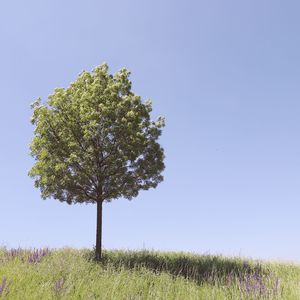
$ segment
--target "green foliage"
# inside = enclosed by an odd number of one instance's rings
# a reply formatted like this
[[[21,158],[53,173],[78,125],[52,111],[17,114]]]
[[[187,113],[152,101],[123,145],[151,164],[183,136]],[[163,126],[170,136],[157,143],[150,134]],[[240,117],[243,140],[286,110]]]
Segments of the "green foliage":
[[[163,299],[228,300],[245,299],[293,300],[300,299],[300,290],[299,286],[300,274],[300,267],[296,265],[279,263],[274,262],[270,263],[208,255],[203,256],[184,253],[141,251],[104,251],[103,261],[98,263],[91,259],[93,253],[89,250],[77,250],[71,249],[53,250],[39,251],[17,249],[11,250],[0,248],[0,284],[5,277],[7,283],[3,293],[7,299],[21,300],[50,299],[110,299],[114,300],[133,299]],[[38,260],[31,260],[35,253],[39,253]],[[262,285],[264,289],[260,289]]]
[[[157,121],[151,121],[150,117],[151,107],[151,102],[142,103],[141,98],[131,91],[130,73],[126,69],[122,69],[113,76],[108,73],[108,66],[104,64],[95,68],[92,73],[84,72],[66,89],[58,88],[49,96],[46,104],[42,104],[40,98],[32,104],[33,113],[32,122],[35,126],[34,137],[30,146],[31,154],[37,161],[28,174],[35,179],[35,185],[40,188],[43,198],[51,197],[69,203],[105,201],[110,201],[115,198],[122,197],[130,199],[138,195],[139,190],[153,188],[163,180],[161,173],[164,169],[164,153],[157,141],[161,133],[161,129],[164,125],[164,119],[160,117]]]

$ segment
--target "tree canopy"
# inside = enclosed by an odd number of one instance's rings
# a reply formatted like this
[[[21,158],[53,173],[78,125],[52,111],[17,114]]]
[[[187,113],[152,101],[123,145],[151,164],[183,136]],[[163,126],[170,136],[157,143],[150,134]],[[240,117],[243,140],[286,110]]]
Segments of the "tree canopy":
[[[164,168],[164,153],[157,140],[161,134],[161,129],[164,124],[164,119],[160,117],[157,121],[150,121],[151,102],[142,103],[141,98],[131,92],[130,74],[126,69],[122,69],[113,76],[108,73],[108,66],[104,64],[95,68],[92,73],[86,72],[81,73],[77,80],[66,89],[58,88],[49,96],[46,104],[42,104],[40,98],[32,104],[33,112],[32,123],[36,125],[35,134],[30,147],[32,156],[37,160],[29,173],[35,180],[35,185],[40,188],[43,198],[51,197],[69,203],[105,201],[110,201],[115,198],[122,197],[130,199],[138,195],[139,190],[154,187],[163,180],[161,173]]]

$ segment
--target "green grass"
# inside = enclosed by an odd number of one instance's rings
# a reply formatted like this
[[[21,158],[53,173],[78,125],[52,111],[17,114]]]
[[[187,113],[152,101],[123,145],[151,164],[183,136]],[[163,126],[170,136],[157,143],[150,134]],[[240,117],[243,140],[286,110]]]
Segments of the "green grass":
[[[227,299],[271,299],[296,300],[300,299],[300,266],[273,262],[260,262],[238,258],[227,258],[220,256],[198,255],[183,253],[140,251],[104,251],[103,261],[97,264],[93,259],[93,251],[86,250],[63,249],[59,250],[41,251],[35,254],[33,250],[26,250],[18,249],[13,251],[2,248],[0,252],[0,295],[0,299],[111,299],[202,299],[206,300]],[[5,286],[2,292],[1,287]]]

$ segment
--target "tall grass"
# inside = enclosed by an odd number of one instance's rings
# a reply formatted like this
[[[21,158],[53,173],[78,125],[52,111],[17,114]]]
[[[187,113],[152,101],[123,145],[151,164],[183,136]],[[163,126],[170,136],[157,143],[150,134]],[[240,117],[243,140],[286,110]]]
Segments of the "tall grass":
[[[27,250],[2,248],[0,252],[0,299],[127,299],[233,299],[296,299],[300,299],[300,267],[292,264],[270,263],[265,263],[237,258],[226,258],[221,256],[197,255],[182,253],[143,251],[104,251],[103,259],[99,264],[93,260],[93,251],[68,249],[55,250],[43,249]]]

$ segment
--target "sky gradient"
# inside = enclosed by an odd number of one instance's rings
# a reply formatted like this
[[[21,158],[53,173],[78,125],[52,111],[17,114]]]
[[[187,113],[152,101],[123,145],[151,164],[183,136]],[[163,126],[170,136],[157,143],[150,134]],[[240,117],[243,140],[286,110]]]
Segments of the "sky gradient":
[[[112,74],[124,66],[132,72],[133,91],[142,97],[153,101],[153,119],[161,115],[166,116],[166,127],[160,140],[165,150],[166,160],[165,180],[157,189],[144,192],[131,201],[120,199],[104,205],[103,243],[105,248],[138,249],[142,248],[244,256],[267,259],[300,260],[299,230],[300,194],[300,36],[299,1],[260,0],[246,1],[231,0],[183,1],[137,1],[132,0],[106,1],[47,1],[12,1],[0,2],[0,59],[1,63],[0,82],[0,132],[1,136],[0,161],[0,245],[10,247],[64,247],[92,247],[95,243],[96,205],[68,205],[52,199],[42,200],[27,173],[33,163],[28,148],[34,129],[29,121],[31,116],[30,105],[38,96],[45,101],[54,88],[68,86],[82,70],[90,70],[104,62],[108,63]]]

